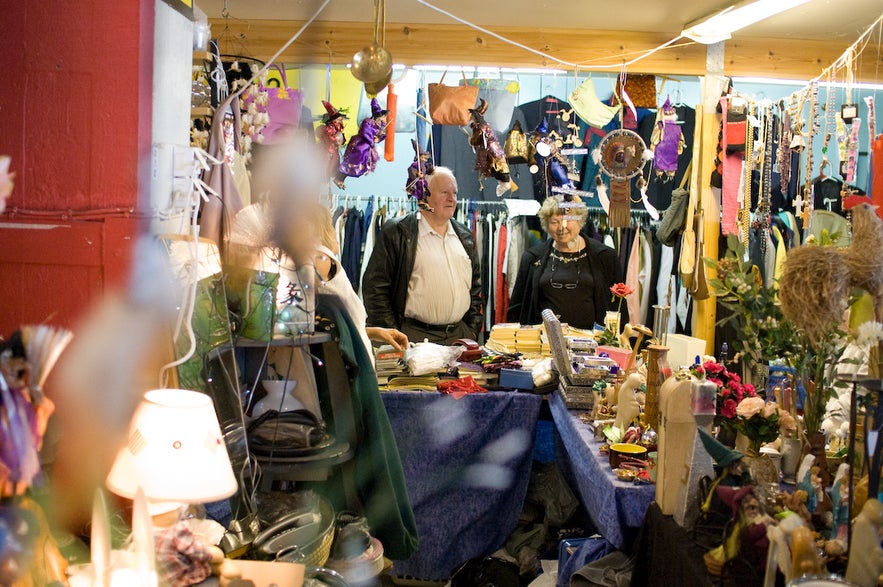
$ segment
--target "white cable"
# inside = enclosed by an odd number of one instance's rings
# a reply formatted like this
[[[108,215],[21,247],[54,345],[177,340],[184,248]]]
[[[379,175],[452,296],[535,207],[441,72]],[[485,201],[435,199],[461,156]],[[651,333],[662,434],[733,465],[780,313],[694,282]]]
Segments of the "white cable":
[[[237,97],[256,80],[268,70],[275,61],[291,44],[297,40],[300,36],[315,20],[332,0],[326,0],[319,8],[285,44],[265,63],[263,67],[256,72],[247,82],[233,93]]]
[[[575,69],[585,69],[585,66],[581,66],[577,64],[562,60],[553,56],[502,36],[459,17],[445,10],[431,4],[426,0],[417,0],[415,1],[454,20],[485,34],[489,35],[501,41],[535,54],[544,58]],[[611,68],[612,69],[626,67],[631,65],[665,48],[684,37],[681,35],[678,36],[655,48],[648,51],[629,61],[613,64],[609,64],[593,65],[592,68],[605,69]]]

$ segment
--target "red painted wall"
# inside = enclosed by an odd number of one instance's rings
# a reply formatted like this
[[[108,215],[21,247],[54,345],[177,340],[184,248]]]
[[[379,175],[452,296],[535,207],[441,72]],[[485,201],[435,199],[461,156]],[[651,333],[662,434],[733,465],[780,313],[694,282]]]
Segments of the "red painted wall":
[[[142,226],[139,202],[147,202],[151,123],[154,5],[152,1],[46,0],[38,1],[0,0],[1,29],[0,52],[5,57],[3,83],[0,90],[0,154],[10,155],[17,183],[0,222],[0,279],[4,309],[0,314],[0,334],[6,335],[23,323],[48,321],[70,327],[107,288],[124,283],[129,271],[131,245]]]

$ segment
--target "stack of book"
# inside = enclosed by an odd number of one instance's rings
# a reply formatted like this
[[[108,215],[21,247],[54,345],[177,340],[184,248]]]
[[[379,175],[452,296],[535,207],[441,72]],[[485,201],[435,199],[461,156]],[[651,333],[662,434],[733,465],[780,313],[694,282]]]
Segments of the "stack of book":
[[[548,343],[544,341],[541,325],[523,325],[516,323],[501,323],[493,326],[486,346],[492,350],[508,353],[520,353],[528,358],[535,358],[551,355]]]
[[[406,374],[408,370],[405,361],[405,351],[396,349],[390,345],[384,345],[375,349],[375,367],[377,378],[379,384],[386,384],[390,378],[400,376]]]
[[[481,366],[473,363],[459,363],[458,368],[458,373],[460,378],[471,376],[480,386],[496,385],[499,381],[499,374],[497,373],[486,372]]]

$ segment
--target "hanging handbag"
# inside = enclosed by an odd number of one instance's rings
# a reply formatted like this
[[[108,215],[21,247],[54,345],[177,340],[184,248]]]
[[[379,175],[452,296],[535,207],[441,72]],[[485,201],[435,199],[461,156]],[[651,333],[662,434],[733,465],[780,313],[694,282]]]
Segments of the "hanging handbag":
[[[251,139],[268,145],[281,143],[291,136],[300,124],[303,101],[302,91],[289,87],[285,68],[274,65],[273,68],[280,73],[280,79],[271,78],[266,85],[258,85],[258,92],[267,92],[267,104],[263,106],[256,102],[255,106],[257,113],[264,112],[268,115],[269,120],[266,125],[259,133],[251,133]],[[242,99],[243,111],[250,111],[250,103],[255,99],[251,92],[247,92]],[[262,140],[257,136],[262,135]]]
[[[520,121],[516,121],[507,136],[504,146],[504,152],[508,163],[513,164],[526,164],[528,161],[528,144],[527,137],[522,128]]]
[[[672,193],[671,203],[668,208],[664,211],[662,219],[656,233],[658,240],[664,245],[672,247],[677,242],[677,238],[684,232],[687,213],[687,207],[689,203],[689,190],[685,188],[691,173],[692,161],[685,171],[680,184]]]
[[[620,76],[617,80],[615,92],[617,96],[623,97],[623,87],[631,101],[636,108],[657,108],[656,79],[654,75],[648,74],[627,74],[624,76]]]
[[[692,287],[696,267],[697,247],[695,227],[695,210],[697,203],[697,199],[691,188],[689,194],[684,227],[684,232],[681,238],[681,246],[678,269],[683,286],[689,291]]]
[[[434,124],[463,126],[470,122],[470,115],[469,110],[475,107],[477,100],[479,88],[471,85],[453,86],[446,86],[443,82],[447,72],[445,71],[438,83],[428,83],[429,110],[430,118]]]

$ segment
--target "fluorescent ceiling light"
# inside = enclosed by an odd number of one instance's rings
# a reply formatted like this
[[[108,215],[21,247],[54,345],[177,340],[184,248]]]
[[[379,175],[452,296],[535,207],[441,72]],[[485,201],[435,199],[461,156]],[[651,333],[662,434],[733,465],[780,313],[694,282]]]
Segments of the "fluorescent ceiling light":
[[[805,3],[810,0],[745,0],[729,7],[713,15],[688,24],[684,28],[681,35],[703,44],[711,44],[730,39],[732,33],[745,27]]]

